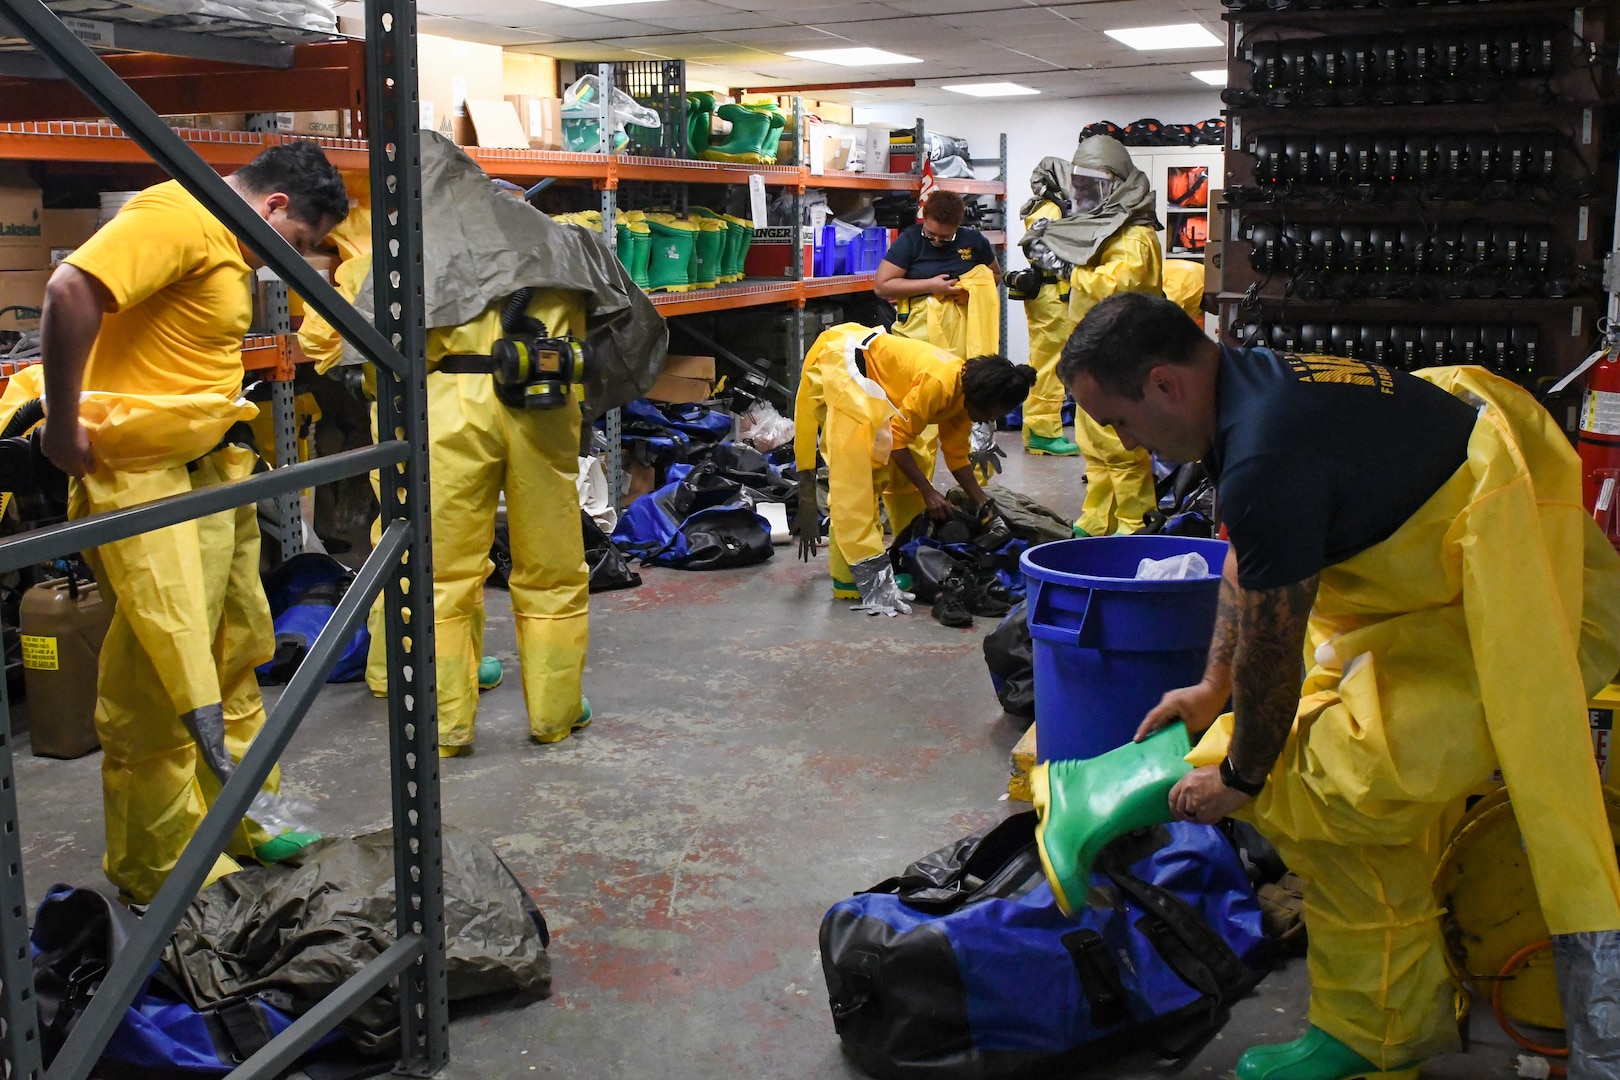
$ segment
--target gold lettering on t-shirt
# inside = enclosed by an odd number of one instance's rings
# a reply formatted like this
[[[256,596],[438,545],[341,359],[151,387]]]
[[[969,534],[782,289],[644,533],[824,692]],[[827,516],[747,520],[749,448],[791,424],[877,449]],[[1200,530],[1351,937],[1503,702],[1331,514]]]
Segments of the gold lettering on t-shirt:
[[[961,259],[965,261],[971,260],[973,253],[972,248],[958,248],[958,254]]]
[[[1362,361],[1323,355],[1302,356],[1289,354],[1284,359],[1302,383],[1345,384],[1375,388],[1385,394],[1394,394],[1393,378],[1388,370]]]

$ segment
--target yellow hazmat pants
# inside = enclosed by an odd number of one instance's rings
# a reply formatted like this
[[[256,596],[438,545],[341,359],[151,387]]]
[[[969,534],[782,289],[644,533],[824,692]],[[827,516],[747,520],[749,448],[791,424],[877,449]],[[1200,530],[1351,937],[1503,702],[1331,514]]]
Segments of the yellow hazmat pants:
[[[151,901],[220,790],[179,716],[201,707],[223,702],[227,750],[238,761],[266,719],[254,669],[274,654],[274,630],[259,576],[260,538],[256,506],[249,505],[100,546],[85,553],[102,591],[116,606],[101,652],[95,722],[103,750],[102,768],[107,852],[102,863],[109,880],[140,903]],[[78,518],[246,478],[252,471],[255,456],[247,449],[228,445],[194,463],[145,471],[98,471],[70,483],[69,517]],[[244,856],[274,835],[246,819],[227,850]],[[239,868],[234,859],[222,854],[208,877],[210,882]],[[264,789],[279,789],[279,771],[272,771]]]
[[[1023,405],[1023,430],[1026,441],[1031,436],[1048,439],[1062,438],[1063,432],[1061,412],[1066,390],[1055,374],[1062,350],[1076,324],[1068,315],[1068,288],[1055,283],[1047,283],[1035,298],[1024,303],[1029,332],[1029,362],[1038,376]]]
[[[1522,389],[1477,369],[1447,367],[1419,375],[1483,407],[1464,466],[1393,537],[1323,572],[1306,643],[1307,674],[1295,726],[1262,794],[1243,810],[1306,881],[1305,917],[1310,929],[1311,1022],[1385,1070],[1446,1051],[1456,1044],[1454,1001],[1431,882],[1439,857],[1438,826],[1455,805],[1500,767],[1512,798],[1549,928],[1555,934],[1620,929],[1620,879],[1585,716],[1585,702],[1620,664],[1613,604],[1620,587],[1620,560],[1581,509],[1578,459],[1548,415]],[[1214,724],[1188,758],[1195,765],[1215,764],[1225,756],[1233,728],[1230,714]]]
[[[1116,533],[1135,533],[1142,529],[1144,514],[1155,507],[1156,499],[1150,452],[1144,449],[1127,450],[1112,429],[1099,425],[1082,410],[1077,409],[1074,428],[1075,438],[1086,460],[1087,494],[1076,526],[1089,536],[1104,536]]]
[[[459,746],[472,744],[478,695],[477,669],[483,652],[484,594],[499,498],[504,491],[513,564],[509,582],[530,732],[536,739],[547,743],[564,739],[581,715],[582,678],[588,644],[588,583],[576,485],[581,418],[577,405],[554,410],[514,410],[499,402],[490,375],[433,373],[427,379],[434,564],[434,594],[440,745]],[[374,608],[372,650],[368,660],[368,683],[386,693],[386,671],[380,613]]]

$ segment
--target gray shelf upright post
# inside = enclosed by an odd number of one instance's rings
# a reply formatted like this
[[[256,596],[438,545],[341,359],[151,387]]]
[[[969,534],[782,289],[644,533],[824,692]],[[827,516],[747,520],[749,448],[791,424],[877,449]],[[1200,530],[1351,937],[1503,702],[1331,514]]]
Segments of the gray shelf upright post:
[[[270,470],[244,480],[22,533],[0,542],[0,573],[367,472],[381,474],[385,523],[381,537],[146,910],[128,943],[110,966],[46,1074],[47,1080],[86,1080],[191,903],[376,598],[385,591],[390,665],[390,732],[398,940],[231,1073],[232,1080],[270,1080],[285,1073],[298,1057],[380,989],[398,978],[402,1031],[400,1072],[427,1077],[446,1064],[448,1009],[445,975],[428,488],[414,0],[367,0],[368,120],[377,285],[376,325],[363,318],[40,0],[0,0],[0,16],[152,158],[379,369],[380,440],[372,446]],[[0,684],[0,996],[0,1073],[16,1080],[40,1077],[41,1050],[33,989],[7,704]]]
[[[795,181],[791,203],[794,223],[794,240],[790,255],[791,278],[797,282],[804,279],[803,256],[803,245],[805,229],[805,200],[803,179]],[[791,307],[789,339],[790,365],[801,365],[805,354],[804,325],[807,310],[801,304]],[[807,160],[804,104],[802,96],[795,95],[793,99],[795,162]]]
[[[294,383],[292,379],[270,379],[269,383],[275,444],[273,463],[277,468],[292,465],[298,462],[297,422]],[[274,503],[282,559],[290,559],[304,551],[303,523],[300,493],[290,492],[275,498]],[[261,283],[265,311],[264,330],[281,337],[292,334],[287,284],[277,278]]]
[[[1009,188],[1008,149],[1007,133],[1002,132],[999,139],[999,163],[998,178],[1003,185],[1001,194],[997,197],[996,202],[1001,211],[1003,236],[1011,238],[1008,192]],[[999,350],[1001,355],[1006,356],[1009,350],[1008,324],[1009,312],[1009,300],[1005,277],[1008,244],[1003,244],[1003,275],[998,287],[1000,308],[1000,325]]]
[[[616,407],[605,413],[605,436],[607,444],[604,467],[610,502],[615,508],[619,507],[627,488],[623,466],[621,445],[622,411]],[[604,238],[611,250],[617,251],[616,217],[617,211],[617,193],[614,187],[604,185],[600,198],[600,208]],[[598,67],[599,81],[604,90],[602,126],[604,131],[610,131],[612,124],[611,105],[614,85],[612,64],[603,64]],[[608,153],[612,153],[611,134],[606,145]]]
[[[406,574],[390,582],[385,595],[397,936],[402,941],[415,935],[424,945],[398,981],[401,1034],[399,1073],[430,1077],[449,1061],[448,1008],[440,807],[427,409],[416,2],[412,0],[366,0],[367,129],[372,148],[373,239],[376,329],[406,358],[406,371],[378,370],[378,428],[407,443],[411,452],[407,460],[380,474],[384,527],[405,524],[410,537],[400,563]]]
[[[926,132],[924,119],[919,117],[915,122],[913,134],[913,143],[915,151],[911,171],[915,175],[921,175],[923,171],[923,166],[927,156],[927,152],[925,138]]]

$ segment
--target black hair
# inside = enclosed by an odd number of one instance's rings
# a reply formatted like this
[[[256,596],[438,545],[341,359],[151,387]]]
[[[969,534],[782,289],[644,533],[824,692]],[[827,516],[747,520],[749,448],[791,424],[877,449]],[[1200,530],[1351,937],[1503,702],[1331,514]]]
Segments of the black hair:
[[[964,397],[969,408],[977,412],[1008,413],[1023,403],[1038,377],[1033,367],[1026,365],[1016,365],[1001,355],[984,355],[967,360],[964,366],[962,381]]]
[[[1162,364],[1192,364],[1198,356],[1202,344],[1210,340],[1179,306],[1165,298],[1136,293],[1119,293],[1102,300],[1085,315],[1064,346],[1057,369],[1058,380],[1067,388],[1082,371],[1090,376],[1104,389],[1134,402],[1144,398],[1148,371]]]
[[[327,220],[342,221],[349,213],[349,201],[342,177],[315,141],[296,140],[267,149],[233,174],[247,190],[260,195],[283,193],[289,197],[288,212],[306,224],[316,226]]]
[[[965,203],[961,195],[955,192],[937,189],[928,196],[923,207],[924,219],[933,220],[953,228],[959,228],[965,216]]]

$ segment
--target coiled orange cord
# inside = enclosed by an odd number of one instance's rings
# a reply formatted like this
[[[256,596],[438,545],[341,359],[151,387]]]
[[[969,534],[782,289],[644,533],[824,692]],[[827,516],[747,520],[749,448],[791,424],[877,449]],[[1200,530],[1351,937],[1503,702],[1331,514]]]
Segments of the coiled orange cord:
[[[1493,982],[1491,996],[1491,1008],[1497,1022],[1513,1041],[1523,1048],[1550,1059],[1568,1059],[1568,1049],[1542,1045],[1532,1041],[1520,1033],[1505,1012],[1502,1003],[1503,989],[1507,980],[1534,954],[1551,948],[1551,939],[1542,939],[1524,947],[1512,955],[1500,969],[1499,978]],[[1567,1066],[1555,1062],[1550,1063],[1550,1076],[1567,1076]]]

